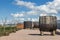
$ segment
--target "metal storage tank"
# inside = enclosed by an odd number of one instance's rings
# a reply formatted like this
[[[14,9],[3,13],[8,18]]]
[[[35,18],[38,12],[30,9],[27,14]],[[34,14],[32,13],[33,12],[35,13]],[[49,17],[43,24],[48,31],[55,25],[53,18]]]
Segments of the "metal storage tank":
[[[60,29],[60,20],[57,20],[57,29]]]
[[[24,24],[22,23],[18,23],[16,27],[18,29],[24,29]]]
[[[25,29],[28,28],[32,29],[32,21],[24,21],[24,27]]]
[[[39,28],[39,22],[33,22],[34,25],[33,28]]]
[[[54,36],[57,28],[57,20],[56,16],[40,16],[39,19],[39,27],[41,35],[43,35],[43,31],[47,31],[52,33]]]

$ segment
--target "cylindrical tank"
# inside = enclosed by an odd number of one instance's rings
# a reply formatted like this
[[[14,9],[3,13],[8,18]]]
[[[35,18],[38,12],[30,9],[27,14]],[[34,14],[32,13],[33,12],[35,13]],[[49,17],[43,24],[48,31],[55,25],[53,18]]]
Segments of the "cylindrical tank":
[[[39,27],[40,31],[50,31],[51,32],[56,30],[57,28],[57,20],[56,16],[40,16],[39,19]]]
[[[31,30],[32,26],[32,21],[24,21],[24,28],[30,28]]]
[[[34,25],[33,28],[39,28],[39,22],[33,22]]]
[[[18,23],[16,27],[18,29],[24,29],[24,24],[22,23]]]

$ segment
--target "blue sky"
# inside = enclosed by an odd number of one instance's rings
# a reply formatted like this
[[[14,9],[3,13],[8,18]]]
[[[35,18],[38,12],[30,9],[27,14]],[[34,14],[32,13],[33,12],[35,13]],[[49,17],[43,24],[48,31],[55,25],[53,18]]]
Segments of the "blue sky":
[[[59,12],[60,13],[60,11],[59,11],[60,9],[56,9],[56,8],[59,8],[59,6],[60,4],[59,4],[60,2],[59,0],[39,0],[37,1],[37,0],[0,0],[0,21],[2,17],[4,18],[7,17],[7,20],[14,20],[14,19],[17,19],[21,21],[24,21],[24,20],[32,20],[35,21],[36,20],[36,22],[38,18],[40,15],[47,15],[47,14],[50,15],[50,14],[56,15],[58,17],[58,20],[60,15]],[[52,11],[49,11],[49,10],[52,10]],[[57,4],[55,5],[55,3]],[[51,5],[51,6],[50,6]],[[57,6],[58,6],[58,7]],[[55,8],[54,8],[55,7]],[[49,12],[48,11],[49,11]]]

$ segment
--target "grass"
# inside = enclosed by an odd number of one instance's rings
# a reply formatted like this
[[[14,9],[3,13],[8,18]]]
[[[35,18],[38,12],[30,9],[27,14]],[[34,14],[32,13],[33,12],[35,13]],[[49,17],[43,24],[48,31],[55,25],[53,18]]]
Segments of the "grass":
[[[3,28],[5,27],[0,27],[0,36],[6,36],[13,32],[16,32],[17,30],[17,28],[15,27],[7,27]]]

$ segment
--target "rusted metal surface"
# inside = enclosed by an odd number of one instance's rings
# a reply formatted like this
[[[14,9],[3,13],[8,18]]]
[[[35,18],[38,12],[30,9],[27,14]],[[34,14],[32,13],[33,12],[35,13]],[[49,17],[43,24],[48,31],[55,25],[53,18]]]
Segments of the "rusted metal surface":
[[[40,31],[52,31],[57,29],[57,20],[56,16],[40,16],[39,19],[39,27]]]
[[[21,29],[25,28],[24,27],[24,24],[20,23],[18,23],[16,27],[16,28]]]

